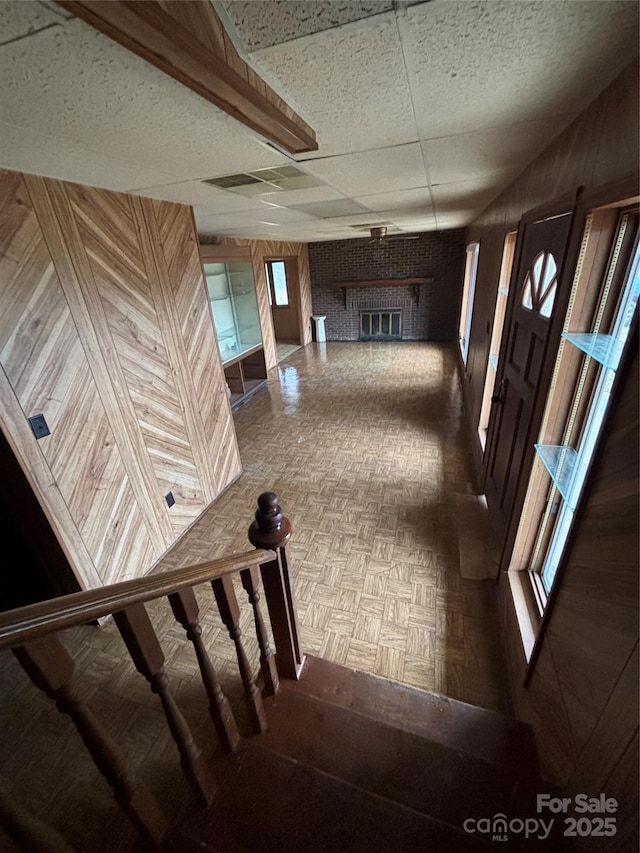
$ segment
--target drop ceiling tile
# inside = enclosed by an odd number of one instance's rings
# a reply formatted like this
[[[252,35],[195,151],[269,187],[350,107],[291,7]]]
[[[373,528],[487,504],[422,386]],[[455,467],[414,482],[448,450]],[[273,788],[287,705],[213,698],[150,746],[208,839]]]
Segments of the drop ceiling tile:
[[[263,205],[260,211],[251,211],[247,213],[251,218],[257,221],[268,222],[279,224],[284,224],[302,222],[316,222],[316,218],[308,214],[292,208],[268,206]]]
[[[22,38],[45,28],[64,23],[61,14],[56,14],[53,10],[36,3],[12,2],[1,2],[0,7],[0,49],[3,44]]]
[[[361,196],[369,194],[374,190],[378,194],[427,185],[427,180],[424,169],[420,145],[416,143],[373,151],[369,151],[307,162],[305,167],[328,184],[351,196]]]
[[[255,67],[264,69],[268,78],[286,81],[287,96],[302,110],[316,130],[320,147],[318,152],[304,155],[304,160],[330,155],[359,151],[413,141],[418,139],[394,13],[389,12],[335,29],[319,33],[252,53]]]
[[[197,207],[194,210],[194,215],[199,227],[201,226],[207,229],[211,229],[216,233],[233,229],[239,229],[250,226],[255,227],[258,221],[257,219],[249,219],[250,213],[255,213],[255,211],[236,212],[212,215],[200,212]]]
[[[368,212],[365,208],[351,200],[343,197],[339,199],[322,202],[317,202],[308,204],[294,205],[289,205],[290,209],[299,211],[318,218],[327,219],[350,215],[361,215]]]
[[[86,148],[70,141],[49,136],[36,135],[26,129],[0,122],[0,166],[12,170],[25,172],[116,191],[128,192],[130,187],[142,180],[154,184],[167,181],[172,177],[158,170],[118,159]]]
[[[72,20],[0,48],[0,72],[3,81],[2,102],[3,121],[25,128],[37,137],[48,135],[70,142],[80,140],[84,147],[151,171],[160,171],[174,179],[198,178],[290,163],[290,158],[260,143],[255,134],[187,88],[77,19]],[[133,187],[142,188],[144,181],[131,181]]]
[[[585,107],[638,53],[638,11],[636,3],[586,2],[513,2],[509,0],[493,0],[489,2],[431,2],[408,8],[401,27],[402,39],[407,53],[421,138],[434,138],[520,122],[525,117],[533,119],[576,113]]]
[[[434,218],[433,210],[430,208],[423,210],[419,208],[417,209],[397,210],[381,211],[379,215],[386,218],[386,220],[395,224],[404,229],[416,223],[423,224],[432,222]]]
[[[333,226],[349,226],[347,227],[362,225],[362,226],[373,225],[384,225],[389,221],[376,212],[367,212],[360,215],[347,216],[331,218],[322,221],[326,224],[330,224]]]
[[[338,200],[346,198],[343,194],[329,186],[317,186],[298,190],[282,191],[262,194],[260,198],[266,202],[273,203],[283,206],[305,205],[320,202]]]
[[[479,213],[470,213],[460,212],[458,213],[452,213],[442,216],[438,216],[437,221],[437,230],[443,230],[464,228],[471,224]]]
[[[267,210],[268,206],[264,204],[260,198],[252,197],[246,197],[219,189],[201,181],[188,181],[168,184],[161,186],[145,187],[141,189],[129,190],[134,194],[196,206],[201,213],[211,215],[219,213],[228,213],[249,210]]]
[[[253,0],[223,0],[223,6],[234,25],[243,44],[248,51],[252,51],[295,39],[318,32],[337,27],[393,9],[393,0],[369,0],[369,2],[355,2],[355,0],[340,0],[339,4],[331,0],[276,0],[270,15],[265,15],[264,8]]]
[[[419,208],[431,206],[431,198],[428,186],[422,186],[417,188],[363,196],[356,196],[355,201],[373,210],[380,211],[401,210],[407,208]]]
[[[441,214],[459,211],[470,212],[477,211],[478,216],[501,191],[479,180],[473,181],[457,182],[433,186],[432,190],[435,211],[439,218]]]
[[[571,121],[572,116],[561,116],[556,118],[517,123],[508,128],[498,128],[423,141],[421,145],[432,184],[469,180],[483,175],[505,185],[522,171],[524,165],[532,161]]]

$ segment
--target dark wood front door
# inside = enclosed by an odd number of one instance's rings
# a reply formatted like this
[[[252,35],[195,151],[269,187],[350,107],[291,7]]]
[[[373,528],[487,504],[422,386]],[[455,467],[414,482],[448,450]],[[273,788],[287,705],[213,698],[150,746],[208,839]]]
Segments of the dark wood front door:
[[[539,387],[556,296],[559,274],[570,229],[571,213],[522,226],[522,246],[516,268],[512,277],[510,315],[507,319],[507,333],[503,338],[496,386],[490,418],[489,452],[485,484],[486,497],[500,542],[504,540],[512,515],[521,513],[521,506],[516,505],[520,478],[528,473],[523,470],[536,436],[532,437],[532,420]]]

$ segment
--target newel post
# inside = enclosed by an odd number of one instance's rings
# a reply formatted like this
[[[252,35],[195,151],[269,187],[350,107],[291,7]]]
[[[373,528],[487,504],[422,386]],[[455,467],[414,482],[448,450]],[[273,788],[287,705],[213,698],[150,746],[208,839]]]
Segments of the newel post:
[[[289,553],[287,544],[291,536],[291,525],[288,519],[283,515],[276,495],[270,491],[259,495],[255,521],[249,526],[248,539],[254,547],[276,551],[276,559],[261,564],[261,575],[276,648],[276,663],[280,678],[298,679],[304,662],[304,657],[301,650],[299,626],[291,579]]]

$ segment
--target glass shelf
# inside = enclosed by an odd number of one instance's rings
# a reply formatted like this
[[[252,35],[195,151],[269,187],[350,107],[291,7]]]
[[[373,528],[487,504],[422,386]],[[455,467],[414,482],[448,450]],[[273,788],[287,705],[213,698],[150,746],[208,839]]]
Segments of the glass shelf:
[[[574,477],[578,455],[574,449],[568,446],[541,445],[534,444],[537,453],[568,506],[573,511],[575,507],[575,499],[573,492]]]
[[[489,362],[495,371],[497,372],[498,366],[498,355],[496,354],[490,354],[489,357]]]
[[[566,340],[603,365],[610,369],[616,370],[619,364],[623,347],[623,343],[611,335],[587,333],[563,333],[562,338]]]

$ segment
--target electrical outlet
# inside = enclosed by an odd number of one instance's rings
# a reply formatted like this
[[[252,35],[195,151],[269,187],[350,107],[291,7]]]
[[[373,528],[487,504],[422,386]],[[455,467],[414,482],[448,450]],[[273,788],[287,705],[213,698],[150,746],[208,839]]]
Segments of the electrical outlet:
[[[42,438],[51,434],[45,418],[43,414],[33,416],[28,419],[35,438],[38,439]]]
[[[168,506],[168,507],[172,507],[175,503],[175,499],[173,494],[171,491],[165,495],[165,499]]]

